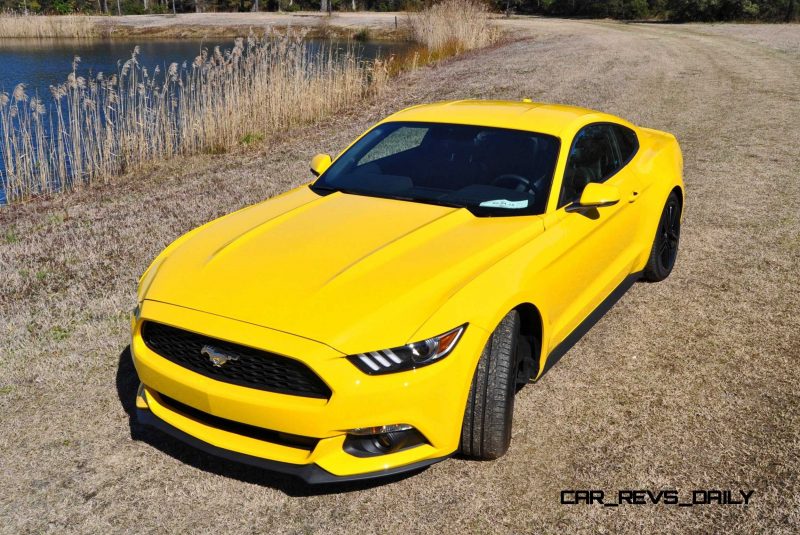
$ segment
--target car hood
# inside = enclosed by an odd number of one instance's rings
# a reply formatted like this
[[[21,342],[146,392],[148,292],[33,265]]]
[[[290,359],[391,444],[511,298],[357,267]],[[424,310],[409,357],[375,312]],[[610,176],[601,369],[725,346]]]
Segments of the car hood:
[[[339,193],[320,196],[304,186],[278,197],[225,216],[178,240],[153,264],[141,297],[215,314],[316,340],[346,353],[380,349],[407,343],[421,326],[455,292],[475,276],[542,230],[540,217],[477,218],[465,209]],[[465,318],[452,318],[454,327],[469,320]]]

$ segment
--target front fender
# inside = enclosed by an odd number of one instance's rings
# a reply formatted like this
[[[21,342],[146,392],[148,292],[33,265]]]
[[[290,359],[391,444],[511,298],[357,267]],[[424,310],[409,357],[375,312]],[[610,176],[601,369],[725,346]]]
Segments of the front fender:
[[[430,317],[414,335],[413,339],[422,339],[448,330],[460,322],[476,326],[485,331],[487,340],[505,315],[510,311],[523,304],[532,304],[539,311],[542,321],[542,348],[549,347],[549,318],[547,310],[540,306],[544,301],[535,283],[536,266],[532,259],[535,254],[532,247],[523,247],[492,266],[466,284]],[[470,366],[475,367],[480,356],[480,351],[473,356]],[[546,357],[546,351],[540,353],[540,369]]]

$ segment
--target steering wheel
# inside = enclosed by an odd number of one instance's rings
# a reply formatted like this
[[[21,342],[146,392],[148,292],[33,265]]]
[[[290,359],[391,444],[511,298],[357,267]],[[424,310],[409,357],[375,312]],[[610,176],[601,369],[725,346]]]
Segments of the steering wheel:
[[[503,187],[520,192],[529,192],[531,188],[531,184],[530,180],[520,175],[509,173],[500,175],[493,179],[491,183],[492,186]]]

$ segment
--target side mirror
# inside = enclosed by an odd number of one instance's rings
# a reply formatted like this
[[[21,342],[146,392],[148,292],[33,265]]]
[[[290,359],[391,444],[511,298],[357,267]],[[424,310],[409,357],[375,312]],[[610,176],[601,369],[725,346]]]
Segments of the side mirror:
[[[584,189],[578,202],[569,205],[566,209],[567,212],[578,212],[593,208],[598,208],[610,206],[617,204],[621,198],[619,190],[617,187],[601,183],[589,183]]]
[[[312,158],[310,165],[310,170],[313,175],[318,177],[331,165],[332,161],[330,155],[326,154],[318,154]]]

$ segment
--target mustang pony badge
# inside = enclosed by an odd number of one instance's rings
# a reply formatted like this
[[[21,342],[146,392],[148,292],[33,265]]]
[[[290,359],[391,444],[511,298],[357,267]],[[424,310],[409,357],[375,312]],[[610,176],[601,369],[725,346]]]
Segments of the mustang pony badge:
[[[239,360],[239,356],[227,354],[216,348],[210,345],[204,345],[201,350],[201,355],[207,357],[215,367],[223,367],[227,362]]]

